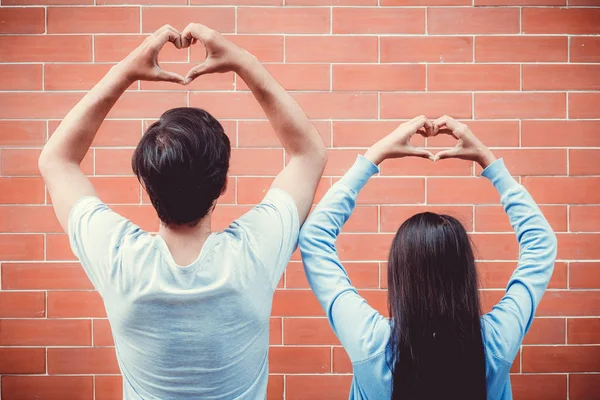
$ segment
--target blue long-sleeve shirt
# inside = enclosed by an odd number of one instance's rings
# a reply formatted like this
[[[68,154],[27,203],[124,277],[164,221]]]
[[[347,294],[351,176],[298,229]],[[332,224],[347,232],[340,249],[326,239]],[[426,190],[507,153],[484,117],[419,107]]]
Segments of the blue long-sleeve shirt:
[[[392,386],[392,373],[389,366],[391,322],[370,306],[356,291],[338,257],[335,242],[342,228],[354,209],[357,195],[371,176],[379,171],[378,167],[360,155],[356,162],[343,178],[332,187],[303,226],[299,241],[306,274],[311,287],[324,310],[334,331],[352,361],[354,373],[349,399],[390,399]],[[512,399],[509,371],[520,345],[532,322],[536,308],[542,298],[552,274],[557,249],[556,238],[547,221],[525,188],[515,181],[505,167],[503,160],[499,159],[485,169],[482,175],[490,180],[500,194],[502,204],[516,233],[520,248],[519,264],[508,282],[506,294],[492,310],[481,318],[482,333],[485,350],[487,390],[488,399]]]

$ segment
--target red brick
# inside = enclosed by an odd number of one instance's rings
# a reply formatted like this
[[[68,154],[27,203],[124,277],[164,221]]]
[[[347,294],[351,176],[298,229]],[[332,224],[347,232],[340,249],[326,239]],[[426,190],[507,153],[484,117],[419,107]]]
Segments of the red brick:
[[[229,173],[232,175],[257,175],[276,176],[283,168],[283,151],[279,149],[233,149],[231,159],[230,169]]]
[[[333,373],[353,373],[353,367],[351,362],[344,348],[342,347],[333,347],[333,358],[332,356],[333,364]]]
[[[66,36],[44,35],[42,36],[8,36],[0,37],[0,62],[88,62],[92,60],[92,39],[88,36]]]
[[[525,346],[523,349],[523,372],[578,372],[595,371],[600,369],[600,346]]]
[[[46,349],[42,348],[0,348],[0,374],[42,374],[46,372]],[[6,375],[2,379],[2,392],[3,397],[6,389],[4,386]]]
[[[520,17],[518,8],[429,8],[427,14],[427,30],[429,34],[494,34],[519,33],[520,29]],[[452,23],[452,21],[461,21],[461,23]]]
[[[565,150],[561,149],[512,149],[508,150],[503,149],[494,151],[495,156],[504,159],[505,163],[512,175],[566,175],[567,171],[567,159]],[[479,175],[483,169],[477,164],[477,172]]]
[[[370,180],[365,187],[359,194],[357,200],[358,204],[397,204],[395,203],[409,204],[424,203],[424,180],[421,178],[381,178],[375,177]]]
[[[472,5],[472,0],[380,0],[380,5],[383,6],[455,6],[459,6]]]
[[[389,65],[381,64],[367,65],[337,64],[332,66],[332,76],[333,90],[381,91],[390,90],[401,90],[420,91],[425,90],[425,65]]]
[[[269,375],[268,379],[267,392],[267,400],[284,400],[284,375]]]
[[[329,33],[330,27],[330,10],[326,8],[294,8],[282,7],[278,8],[266,7],[239,7],[237,11],[237,32],[243,33]]]
[[[323,316],[325,315],[319,303],[311,290],[276,290],[273,299],[272,316],[282,316],[286,317],[305,316]],[[271,368],[271,372],[274,372]]]
[[[475,117],[480,118],[563,118],[566,116],[566,97],[564,93],[475,93]]]
[[[108,319],[93,319],[93,345],[98,347],[105,346],[114,346],[114,341],[113,339],[111,327]]]
[[[380,96],[380,108],[381,118],[413,118],[418,115],[423,114],[431,118],[439,117],[445,114],[458,118],[470,118],[472,114],[471,93],[382,93]]]
[[[565,344],[565,340],[566,336],[565,327],[566,326],[564,318],[535,318],[528,333],[523,340],[523,344]]]
[[[207,111],[217,118],[264,118],[264,112],[252,94],[248,92],[225,92],[221,93],[215,92],[191,92],[189,95],[190,106],[195,107],[205,107]]]
[[[218,7],[213,8],[209,7],[142,7],[142,32],[150,34],[168,23],[181,31],[192,21],[198,23],[208,25],[212,28],[222,33],[231,33],[235,31],[235,11],[234,7]]]
[[[359,150],[353,149],[332,149],[328,151],[328,159],[323,175],[326,176],[343,176],[350,168],[353,165],[359,154],[364,152]]]
[[[502,206],[476,206],[475,211],[475,230],[482,232],[508,232],[512,231],[508,218]],[[552,227],[556,231],[567,231],[567,210],[566,206],[540,206],[541,210]]]
[[[0,90],[42,90],[42,66],[37,64],[0,64]]]
[[[575,374],[571,373],[569,376],[569,400],[587,400],[592,398],[600,392],[600,374],[595,373],[591,374]]]
[[[156,118],[169,109],[176,107],[181,107],[186,106],[186,93],[182,92],[180,93],[174,92],[170,93],[150,92],[127,92],[122,95],[108,115],[109,118]]]
[[[64,320],[42,319],[11,319],[7,320],[0,320],[0,345],[5,346],[58,346],[67,345],[82,346],[91,345],[91,325],[89,320]]]
[[[517,266],[517,262],[477,262],[481,288],[492,289],[498,288],[505,289],[509,280]],[[563,262],[555,262],[553,274],[549,283],[548,288],[557,289],[567,289],[567,264]]]
[[[279,140],[269,121],[263,120],[249,120],[247,121],[238,121],[237,125],[238,147],[281,147]],[[331,146],[331,125],[329,121],[312,121],[314,126],[317,128],[326,146]]]
[[[335,344],[339,345],[339,342],[329,324],[327,318],[284,318],[284,344],[289,345],[324,345]]]
[[[575,37],[570,37],[570,62],[600,62],[600,37]]]
[[[0,259],[9,261],[24,260],[42,260],[44,257],[44,236],[41,234],[30,235],[18,234],[2,234],[0,237]]]
[[[0,34],[40,34],[45,32],[45,8],[31,7],[29,8],[6,8],[0,9]]]
[[[94,5],[93,0],[5,0],[2,5]]]
[[[567,147],[571,146],[584,147],[596,147],[600,146],[600,137],[597,133],[600,129],[600,121],[584,121],[566,120],[546,121],[524,120],[522,123],[522,145],[536,147]]]
[[[139,7],[49,7],[47,13],[48,33],[135,33],[139,32],[140,18]]]
[[[569,268],[570,288],[577,289],[600,289],[600,263],[590,262],[573,262],[569,264]]]
[[[0,146],[6,147],[17,146],[27,146],[44,145],[46,134],[46,125],[45,121],[30,121],[7,120],[5,121],[0,121],[0,131],[3,135],[0,135]]]
[[[339,93],[335,92],[329,93],[304,93],[294,93],[293,96],[310,118],[317,118],[321,119],[330,118],[343,119],[366,118],[375,118],[377,114],[377,95],[374,93]]]
[[[286,62],[377,62],[378,53],[378,42],[377,37],[369,36],[287,36],[285,45],[286,57]]]
[[[580,233],[576,233],[572,234],[558,234],[558,258],[561,259],[583,260],[596,259],[600,259],[600,248],[596,244],[600,238],[600,234]]]
[[[319,373],[330,372],[331,365],[330,364],[331,351],[329,347],[271,347],[269,351],[269,371],[275,373]]]
[[[336,244],[339,256],[344,261],[360,261],[387,260],[391,243],[393,238],[393,234],[343,234],[339,236]]]
[[[147,205],[114,205],[110,207],[117,213],[128,219],[135,224],[142,228],[143,230],[151,232],[158,232],[159,219],[153,206]]]
[[[381,219],[380,223],[382,232],[396,232],[404,221],[416,214],[424,212],[434,212],[434,213],[450,215],[458,219],[463,225],[467,231],[472,231],[473,225],[473,206],[437,206],[423,205],[415,206],[393,205],[391,206],[381,206]]]
[[[535,200],[540,204],[589,204],[600,203],[600,178],[594,177],[524,177],[523,183]]]
[[[567,4],[567,0],[474,0],[474,5],[477,6],[553,6],[551,5],[563,6]],[[570,0],[570,4],[571,2],[574,0]]]
[[[96,291],[79,291],[75,292],[61,291],[52,291],[48,293],[48,317],[53,318],[68,318],[91,317],[105,318],[106,315],[102,299]]]
[[[332,9],[333,13],[332,22],[332,34],[360,34],[364,33],[369,34],[379,33],[388,34],[421,34],[425,33],[425,8],[345,8],[339,7]]]
[[[123,385],[121,376],[95,376],[95,400],[118,400],[122,399],[122,389]]]
[[[0,204],[40,204],[44,203],[44,184],[41,178],[27,177],[0,177]]]
[[[478,178],[429,178],[427,182],[427,202],[433,204],[498,204],[500,200],[497,192],[491,184],[486,179]],[[460,187],[460,191],[454,190]]]
[[[569,149],[569,175],[600,175],[600,150],[584,149]]]
[[[94,58],[95,62],[118,62],[125,58],[125,57],[145,40],[148,35],[98,35],[94,37]],[[171,44],[167,43],[160,52],[159,57],[159,61],[164,62],[188,61],[188,52],[177,48]],[[70,38],[73,36],[67,36]]]
[[[59,261],[78,260],[73,254],[70,248],[70,245],[68,237],[66,234],[46,234],[46,260],[53,261]]]
[[[48,374],[113,374],[120,373],[115,355],[114,348],[50,348],[47,350],[48,364]]]
[[[378,263],[360,262],[348,262],[343,265],[353,285],[358,288],[379,288],[379,268]],[[291,262],[286,269],[286,288],[295,288],[308,289],[309,285],[301,262]],[[347,232],[348,231],[345,227],[343,231]]]
[[[282,343],[283,331],[282,333],[283,327],[283,318],[270,318],[269,328],[270,334],[269,332],[270,344],[273,345],[280,345],[284,343]]]
[[[567,323],[567,330],[568,328],[567,336],[569,344],[595,344],[600,343],[600,318],[568,318]]]
[[[480,62],[548,62],[567,61],[568,57],[568,41],[566,37],[538,36],[478,36],[475,41],[475,61]]]
[[[570,231],[575,232],[596,232],[600,231],[600,206],[587,205],[575,206],[576,205],[570,207],[569,215],[570,227]]]
[[[445,160],[442,162],[433,162],[428,159],[408,157],[386,160],[380,167],[382,176],[396,175],[401,176],[413,175],[416,176],[473,176],[473,170],[472,163],[457,159],[451,160]],[[436,153],[436,151],[431,152]]]
[[[47,92],[43,93],[27,92],[6,92],[0,94],[0,118],[63,118],[67,113],[83,97],[83,93],[51,93]]]
[[[136,178],[132,176],[133,177],[91,177],[90,180],[94,186],[100,199],[106,203],[139,203],[140,197],[139,188],[139,184]]]
[[[0,318],[31,318],[46,317],[45,307],[46,305],[45,298],[45,293],[40,291],[28,291],[26,292],[0,292]]]
[[[512,65],[504,64],[500,65],[486,64],[432,64],[428,66],[427,90],[432,91],[452,91],[456,90],[461,91],[502,90],[520,90],[520,69],[519,65]]]
[[[19,233],[34,233],[59,232],[63,231],[55,216],[54,210],[49,206],[4,206],[0,208],[0,230],[4,232]]]
[[[333,124],[334,137],[333,144],[334,147],[358,147],[367,148],[396,129],[402,122],[396,121],[368,120],[370,121],[334,121]],[[415,146],[423,146],[425,143],[424,139],[419,135],[412,137],[411,143]],[[362,150],[357,150],[357,152],[365,152]]]
[[[555,33],[564,34],[596,34],[600,33],[600,9],[588,8],[589,9],[577,8],[523,8],[522,13],[522,32],[529,34],[551,34]]]
[[[107,74],[110,69],[113,65],[111,64],[46,64],[44,67],[44,84],[45,90],[89,90],[98,83],[103,76]]]
[[[330,86],[330,67],[326,64],[263,64],[264,66],[283,87],[287,90],[329,90]],[[236,90],[248,90],[247,86],[242,79],[236,79]]]
[[[243,5],[272,5],[277,6],[283,5],[283,0],[190,0],[190,4],[207,5],[229,5],[236,4]],[[289,1],[285,4],[291,4]]]
[[[540,399],[551,400],[563,400],[566,398],[567,384],[567,376],[555,374],[544,375],[540,374],[516,374],[510,376],[514,398],[524,400],[536,400]]]
[[[485,144],[489,147],[519,147],[519,121],[498,120],[496,121],[474,120],[463,120],[462,122],[468,125],[472,132]],[[456,145],[456,139],[449,135],[438,135],[433,137],[427,138],[427,147],[452,147]]]
[[[589,93],[569,93],[568,110],[568,114],[569,118],[600,118],[600,92],[591,92]]]
[[[600,89],[600,65],[552,65],[548,64],[544,65],[523,65],[523,90],[596,90]]]
[[[600,312],[600,294],[596,291],[576,291],[554,290],[546,292],[542,300],[536,313],[539,316],[597,316]]]
[[[471,238],[476,259],[481,260],[513,260],[518,258],[519,252],[519,246],[514,234],[479,233],[471,234]]]
[[[262,62],[282,62],[284,58],[284,40],[283,36],[275,35],[245,35],[237,34],[230,36],[225,35],[227,38],[254,55]],[[191,48],[191,57],[192,61],[203,60],[205,55],[204,52],[195,51],[200,48],[197,46]],[[289,58],[285,61],[291,61]]]
[[[65,289],[69,290],[86,289],[94,289],[81,266],[77,263],[2,263],[2,289],[7,290],[16,290],[23,289],[27,290],[42,289]]]
[[[1,167],[3,176],[40,176],[40,172],[38,166],[38,160],[42,149],[2,149]],[[88,152],[85,156],[80,165],[83,172],[87,175],[92,174],[94,169],[94,161],[93,152]]]
[[[333,400],[342,400],[347,398],[351,383],[352,377],[348,375],[291,375],[286,377],[286,399],[293,400],[307,400],[317,398],[327,392],[327,398]]]
[[[55,400],[60,400],[68,398],[74,400],[93,400],[93,377],[89,376],[4,376],[2,379],[2,398],[8,400],[36,399]]]
[[[127,148],[111,149],[105,148],[107,149],[95,149],[95,175],[133,175],[131,164],[131,161],[134,150],[133,148]]]
[[[473,38],[464,36],[462,37],[433,37],[429,36],[401,37],[384,36],[380,38],[380,62],[469,62],[473,61]]]

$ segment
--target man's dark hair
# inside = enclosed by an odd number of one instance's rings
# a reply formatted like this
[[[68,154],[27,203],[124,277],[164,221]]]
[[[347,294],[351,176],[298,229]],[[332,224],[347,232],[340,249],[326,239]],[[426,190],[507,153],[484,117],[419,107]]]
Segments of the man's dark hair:
[[[145,188],[160,219],[166,225],[196,225],[211,209],[216,199],[221,195],[226,183],[231,150],[229,139],[220,123],[206,111],[197,108],[184,107],[167,110],[158,120],[149,127],[139,143],[132,157],[132,169]]]

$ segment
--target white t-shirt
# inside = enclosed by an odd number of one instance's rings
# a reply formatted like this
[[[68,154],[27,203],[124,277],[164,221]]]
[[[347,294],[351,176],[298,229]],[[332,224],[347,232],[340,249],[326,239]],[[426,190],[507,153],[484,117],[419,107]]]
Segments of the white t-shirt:
[[[84,197],[74,205],[69,220],[69,234],[72,250],[80,260],[89,278],[103,298],[113,334],[118,362],[123,376],[124,399],[265,399],[268,376],[269,321],[274,291],[298,241],[299,219],[295,201],[282,189],[271,189],[262,202],[228,227],[225,231],[211,234],[206,241],[197,260],[186,267],[177,266],[162,238],[148,233],[113,211],[96,197]]]

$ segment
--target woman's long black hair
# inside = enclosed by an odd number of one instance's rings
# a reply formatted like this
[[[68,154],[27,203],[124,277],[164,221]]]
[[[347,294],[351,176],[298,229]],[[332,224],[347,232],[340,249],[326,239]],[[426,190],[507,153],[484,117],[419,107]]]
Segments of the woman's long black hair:
[[[394,239],[389,256],[388,273],[389,306],[390,316],[393,320],[391,340],[393,371],[392,400],[401,400],[455,399],[460,400],[486,400],[486,388],[485,360],[481,329],[477,271],[473,252],[467,232],[459,221],[450,216],[425,212],[413,216],[401,225]]]

